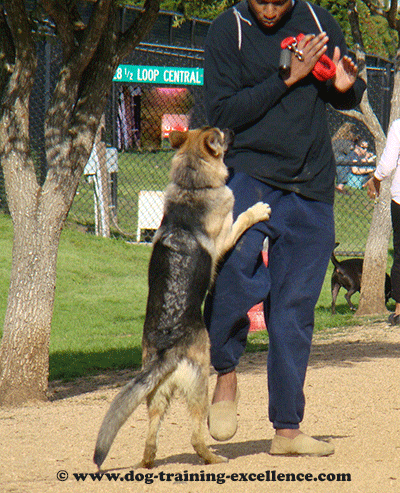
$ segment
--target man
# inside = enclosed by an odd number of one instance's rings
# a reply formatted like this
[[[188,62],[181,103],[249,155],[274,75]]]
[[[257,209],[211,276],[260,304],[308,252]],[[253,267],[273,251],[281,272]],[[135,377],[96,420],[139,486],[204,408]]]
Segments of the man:
[[[269,222],[259,223],[245,233],[224,261],[215,283],[212,296],[206,300],[205,316],[210,335],[212,363],[218,375],[209,416],[209,431],[216,440],[228,440],[236,432],[237,381],[235,369],[244,350],[249,326],[247,311],[263,300],[269,339],[268,368],[269,416],[275,431],[270,454],[329,455],[335,451],[332,444],[318,441],[300,432],[299,426],[304,412],[303,388],[311,343],[315,308],[334,244],[333,198],[334,194],[335,164],[327,123],[326,106],[328,102],[336,108],[349,109],[358,104],[365,88],[364,82],[357,78],[357,68],[348,56],[343,35],[338,25],[327,11],[317,6],[311,7],[301,0],[244,0],[218,17],[210,26],[205,49],[205,94],[210,125],[233,129],[236,135],[234,145],[225,158],[231,173],[229,184],[235,195],[235,216],[257,201],[268,202],[273,210]],[[290,73],[282,76],[279,68],[282,40],[300,33],[306,34],[293,48]],[[320,81],[311,73],[322,55],[328,55],[336,65],[336,72],[332,80]],[[268,268],[263,263],[261,253],[266,237],[269,241]]]

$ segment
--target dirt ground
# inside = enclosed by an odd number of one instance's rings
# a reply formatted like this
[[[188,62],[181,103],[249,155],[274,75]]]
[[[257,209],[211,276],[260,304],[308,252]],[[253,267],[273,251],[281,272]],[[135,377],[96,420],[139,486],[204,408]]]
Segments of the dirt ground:
[[[276,491],[293,492],[348,492],[379,493],[400,492],[400,328],[391,328],[384,322],[377,322],[340,331],[334,330],[315,337],[305,388],[307,403],[302,430],[319,438],[332,440],[336,448],[335,455],[325,458],[305,458],[274,457],[267,454],[273,434],[267,415],[266,370],[266,353],[245,354],[238,369],[241,398],[239,405],[239,430],[230,442],[218,443],[208,436],[207,441],[213,450],[229,459],[227,464],[203,466],[190,446],[190,424],[185,414],[185,407],[181,398],[174,401],[160,431],[158,456],[155,467],[151,472],[135,467],[141,458],[147,426],[146,407],[141,405],[118,435],[104,465],[112,476],[93,479],[89,475],[78,481],[73,474],[97,472],[91,458],[97,431],[112,398],[130,377],[130,372],[113,373],[68,384],[52,383],[50,403],[0,410],[0,491],[9,493],[118,492],[246,492]],[[210,385],[214,386],[216,374],[211,374]]]

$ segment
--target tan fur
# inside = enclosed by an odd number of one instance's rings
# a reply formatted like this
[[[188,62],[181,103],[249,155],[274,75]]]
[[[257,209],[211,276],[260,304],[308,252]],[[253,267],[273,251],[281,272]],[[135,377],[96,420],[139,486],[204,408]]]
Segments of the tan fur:
[[[228,141],[227,136],[216,127],[182,132],[172,132],[170,138],[172,145],[178,150],[172,160],[170,185],[166,188],[164,219],[155,236],[152,258],[149,270],[149,297],[143,336],[143,367],[141,373],[116,396],[104,420],[97,441],[94,460],[100,467],[118,430],[144,397],[148,401],[149,427],[141,466],[151,468],[154,464],[157,447],[157,436],[160,425],[175,391],[180,391],[186,399],[193,426],[191,441],[193,447],[206,464],[222,462],[227,460],[209,451],[204,441],[206,420],[208,409],[208,383],[210,360],[208,334],[201,316],[202,297],[210,283],[218,261],[224,253],[231,249],[245,230],[257,222],[269,219],[270,209],[267,204],[258,203],[240,215],[234,223],[232,212],[234,202],[233,193],[225,184],[228,172],[223,160]],[[182,327],[182,320],[186,320],[186,293],[201,293],[193,317]],[[184,261],[195,268],[200,280],[184,271]],[[209,270],[200,259],[211,259]],[[162,262],[167,262],[168,274],[161,267]],[[178,231],[182,221],[186,221],[184,230]],[[187,279],[191,286],[179,286]],[[167,287],[160,293],[160,282]],[[155,285],[151,284],[150,278],[159,280]],[[174,261],[176,255],[184,260]],[[191,257],[187,259],[188,252],[193,252]],[[166,329],[170,335],[165,337]]]
[[[209,343],[207,333],[203,332],[193,345],[188,348],[185,356],[178,365],[175,371],[169,375],[157,389],[147,397],[147,402],[149,421],[149,426],[141,466],[148,468],[153,467],[157,449],[157,437],[160,425],[175,392],[179,390],[186,400],[192,424],[192,430],[191,443],[197,454],[203,459],[205,464],[225,462],[225,458],[212,453],[205,444],[204,438],[206,431],[205,424],[208,408],[208,382],[210,361],[209,356]]]
[[[169,195],[176,199],[181,193],[183,202],[185,198],[184,192],[180,186],[180,173],[182,168],[187,169],[188,154],[199,158],[190,162],[193,167],[194,162],[196,166],[193,170],[192,176],[196,176],[198,191],[197,199],[202,203],[207,202],[208,210],[203,219],[209,242],[208,248],[213,257],[214,266],[221,257],[234,246],[242,234],[255,223],[264,220],[268,220],[271,212],[269,205],[260,202],[244,211],[233,224],[233,212],[234,199],[232,191],[225,184],[228,175],[228,171],[223,161],[223,157],[227,147],[222,143],[224,138],[219,129],[211,128],[206,131],[199,129],[186,132],[172,132],[170,138],[172,146],[179,149],[172,161],[171,178],[172,182],[166,190],[166,203],[167,207]],[[201,189],[202,184],[207,184],[210,189]],[[216,134],[220,136],[220,140],[216,139]]]

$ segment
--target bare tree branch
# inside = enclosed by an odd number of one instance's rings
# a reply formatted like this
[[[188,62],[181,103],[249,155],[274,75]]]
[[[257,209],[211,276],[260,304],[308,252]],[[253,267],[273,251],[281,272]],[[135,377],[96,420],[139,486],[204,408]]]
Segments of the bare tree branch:
[[[13,76],[19,80],[19,87],[31,87],[33,80],[32,76],[36,68],[36,55],[35,44],[30,23],[27,16],[25,7],[24,0],[4,0],[4,7],[7,14],[7,20],[10,32],[14,41],[15,57],[21,62],[16,65],[17,72]]]
[[[159,11],[160,4],[160,0],[146,0],[145,2],[143,11],[138,15],[129,29],[124,33],[120,37],[119,49],[122,59],[126,57],[139,43],[148,33],[153,25]]]
[[[26,105],[29,98],[34,79],[33,75],[36,69],[36,49],[30,23],[25,9],[24,0],[4,0],[4,8],[7,13],[7,18],[2,19],[9,24],[2,36],[7,36],[7,30],[13,39],[13,50],[15,50],[15,66],[9,67],[12,71],[11,77],[9,81],[10,85],[14,83],[18,90],[9,90],[7,94],[3,94],[2,102],[3,110],[7,109],[11,112],[13,106],[18,98]],[[6,37],[2,41],[7,42]],[[11,44],[11,39],[7,41]]]
[[[386,18],[388,14],[386,10],[382,9],[380,6],[375,4],[375,3],[368,0],[362,0],[363,2],[369,9],[373,14],[380,15]]]
[[[354,44],[359,45],[364,52],[365,50],[362,34],[360,28],[359,17],[357,9],[356,0],[350,0],[348,3],[348,9],[349,21],[351,28],[352,35]]]
[[[61,142],[66,138],[72,144],[75,133],[70,126],[82,91],[81,87],[88,83],[91,79],[82,76],[96,54],[100,40],[104,34],[104,30],[109,20],[109,13],[114,0],[98,0],[95,6],[90,19],[89,24],[84,30],[82,40],[75,48],[68,61],[66,61],[60,75],[59,81],[53,95],[52,101],[55,102],[48,110],[46,121],[46,137],[50,144],[51,154],[47,155],[49,162],[54,162]],[[63,101],[62,105],[58,104],[57,101]]]
[[[17,54],[23,57],[27,55],[26,50],[30,51],[33,44],[33,39],[31,31],[31,27],[27,16],[25,7],[24,0],[4,0],[4,6],[7,13],[8,24],[13,37]]]
[[[387,18],[388,20],[389,26],[393,28],[393,29],[397,29],[398,24],[397,17],[398,4],[397,0],[391,0]]]
[[[124,33],[118,33],[118,12],[115,3],[111,7],[107,22],[105,27],[95,55],[87,68],[88,77],[83,76],[80,88],[80,96],[76,106],[73,118],[74,122],[74,132],[82,137],[87,134],[88,124],[85,114],[92,114],[97,122],[100,117],[109,92],[109,86],[117,68],[123,59],[133,51],[136,46],[146,35],[153,24],[158,14],[160,0],[146,0],[143,10],[137,16],[128,30]],[[94,86],[98,88],[96,93],[90,88]]]
[[[86,69],[93,57],[97,49],[100,40],[103,35],[104,29],[109,19],[110,8],[115,0],[98,0],[95,6],[88,25],[84,32],[83,40],[82,41],[79,52],[73,58],[71,61],[70,68],[80,76]]]
[[[365,116],[360,112],[356,110],[336,110],[340,113],[344,115],[348,116],[365,124],[367,123],[366,120]]]
[[[47,14],[52,18],[56,26],[57,34],[60,38],[63,51],[63,56],[64,60],[69,58],[74,47],[74,31],[70,19],[69,13],[64,4],[61,6],[57,0],[42,0],[42,5]]]
[[[391,0],[389,10],[382,9],[379,4],[377,5],[369,0],[362,0],[364,4],[368,7],[373,14],[382,16],[387,20],[389,27],[398,31],[399,33],[400,27],[400,21],[397,17],[398,5],[398,0]]]
[[[9,79],[14,67],[15,59],[15,49],[13,40],[11,32],[7,23],[5,14],[4,9],[0,9],[0,99],[5,87],[5,86]]]

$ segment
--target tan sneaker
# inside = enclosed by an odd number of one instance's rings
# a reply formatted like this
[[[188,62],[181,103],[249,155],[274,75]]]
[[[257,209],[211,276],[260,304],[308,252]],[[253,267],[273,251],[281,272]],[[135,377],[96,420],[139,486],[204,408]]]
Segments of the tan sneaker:
[[[334,448],[333,444],[317,440],[305,434],[302,433],[295,438],[291,439],[277,435],[275,435],[272,441],[270,452],[271,455],[286,455],[309,456],[326,456],[334,454]]]
[[[208,421],[208,426],[210,434],[216,441],[226,441],[232,438],[235,434],[237,430],[237,408],[239,397],[239,390],[237,387],[235,399],[234,401],[220,401],[211,405],[209,410]]]

